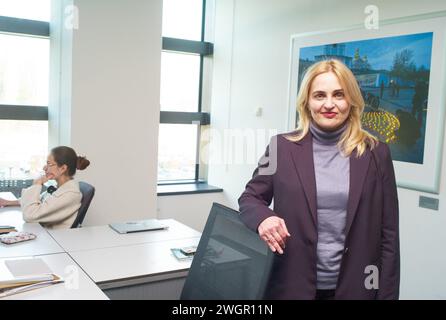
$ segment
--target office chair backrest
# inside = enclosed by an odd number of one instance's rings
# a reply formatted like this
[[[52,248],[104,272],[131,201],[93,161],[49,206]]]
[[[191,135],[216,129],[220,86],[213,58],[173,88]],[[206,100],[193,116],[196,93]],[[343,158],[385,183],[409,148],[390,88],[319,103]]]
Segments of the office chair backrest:
[[[250,300],[263,298],[272,263],[273,255],[257,234],[246,227],[239,218],[239,212],[214,202],[203,232],[181,295],[182,300],[197,300],[201,299],[210,300]]]
[[[72,228],[76,228],[80,227],[84,219],[91,202],[94,196],[95,192],[95,188],[91,185],[87,183],[83,182],[79,182],[79,187],[82,194],[81,206],[80,207],[76,218],[71,227]]]

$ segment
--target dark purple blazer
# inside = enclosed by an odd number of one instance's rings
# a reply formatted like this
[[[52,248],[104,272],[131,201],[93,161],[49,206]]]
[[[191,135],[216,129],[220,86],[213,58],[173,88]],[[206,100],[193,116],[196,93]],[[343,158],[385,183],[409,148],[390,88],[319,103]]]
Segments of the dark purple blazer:
[[[270,280],[268,284],[266,298],[275,299],[314,299],[316,292],[317,237],[317,207],[316,186],[313,157],[312,135],[310,131],[300,142],[291,142],[282,135],[276,136],[277,166],[275,173],[268,175],[259,174],[259,170],[271,164],[271,155],[268,147],[252,177],[239,199],[241,219],[251,229],[257,232],[258,225],[268,217],[275,215],[284,219],[291,236],[287,241],[283,255],[275,254]],[[335,299],[399,299],[400,270],[398,200],[393,164],[388,146],[381,142],[372,151],[368,150],[358,159],[355,150],[350,157],[350,182],[345,233],[346,239],[335,296]],[[367,265],[375,265],[379,271],[378,289],[366,289],[365,281],[370,274],[365,272]],[[274,198],[274,210],[268,208]]]

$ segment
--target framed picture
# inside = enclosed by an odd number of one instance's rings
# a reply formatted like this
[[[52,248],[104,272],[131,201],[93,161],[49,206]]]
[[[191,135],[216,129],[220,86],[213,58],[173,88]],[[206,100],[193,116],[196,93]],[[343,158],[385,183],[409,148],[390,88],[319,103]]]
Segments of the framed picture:
[[[398,186],[425,192],[438,193],[439,189],[446,103],[445,99],[446,85],[445,79],[446,69],[446,12],[422,15],[380,22],[379,29],[367,29],[362,25],[341,29],[295,35],[291,37],[291,60],[289,96],[289,129],[296,129],[298,117],[296,109],[296,99],[301,79],[307,68],[316,62],[328,59],[338,59],[348,66],[353,72],[360,86],[365,102],[365,109],[361,120],[364,129],[368,131],[389,145],[394,163],[396,178]]]

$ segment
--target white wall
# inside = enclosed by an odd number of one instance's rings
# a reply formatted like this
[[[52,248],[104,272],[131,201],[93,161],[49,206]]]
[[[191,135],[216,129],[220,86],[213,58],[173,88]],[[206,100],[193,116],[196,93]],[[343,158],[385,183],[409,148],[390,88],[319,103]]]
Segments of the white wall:
[[[167,218],[172,218],[185,224],[201,232],[204,228],[205,224],[213,202],[217,202],[228,206],[228,203],[224,193],[205,193],[201,194],[195,194],[172,196],[158,196],[158,218],[162,219]]]
[[[91,163],[88,169],[77,174],[77,179],[87,181],[96,187],[96,194],[84,223],[85,225],[100,224],[131,219],[156,217],[157,144],[158,140],[161,43],[162,0],[93,0],[75,0],[71,2],[77,7],[79,15],[79,29],[71,31],[64,28],[62,32],[61,81],[60,98],[61,112],[54,116],[59,119],[59,128],[52,128],[52,136],[58,136],[59,144],[70,144],[79,153],[87,156]],[[64,68],[67,59],[71,61],[71,68]],[[67,41],[72,36],[72,42]]]
[[[363,23],[365,15],[364,8],[370,4],[378,5],[381,20],[442,10],[446,10],[446,1],[429,1],[404,0],[398,1],[375,1],[361,0],[357,1],[295,0],[217,0],[215,8],[215,44],[213,88],[212,95],[212,122],[215,128],[276,128],[280,131],[286,131],[290,40],[291,34],[342,27]],[[446,278],[444,274],[446,267],[446,257],[443,253],[446,240],[446,217],[445,213],[446,193],[445,180],[442,178],[440,192],[440,211],[435,211],[418,208],[419,192],[399,188],[402,274],[401,285],[401,298],[406,299],[446,298]],[[210,183],[220,186],[225,190],[228,202],[236,207],[236,200],[253,172],[254,165],[238,165],[226,166],[210,166]],[[254,117],[254,110],[259,106],[263,107],[263,117]],[[446,172],[446,147],[444,149],[442,172]]]

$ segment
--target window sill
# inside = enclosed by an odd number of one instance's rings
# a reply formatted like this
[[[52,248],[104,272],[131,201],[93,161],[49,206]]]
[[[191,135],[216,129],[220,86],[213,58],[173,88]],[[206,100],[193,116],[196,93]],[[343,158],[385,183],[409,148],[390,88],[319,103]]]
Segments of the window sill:
[[[213,193],[223,192],[224,189],[210,185],[204,182],[200,182],[198,183],[192,183],[184,184],[186,183],[172,184],[159,184],[157,187],[157,195],[160,196],[185,195],[190,194]]]

